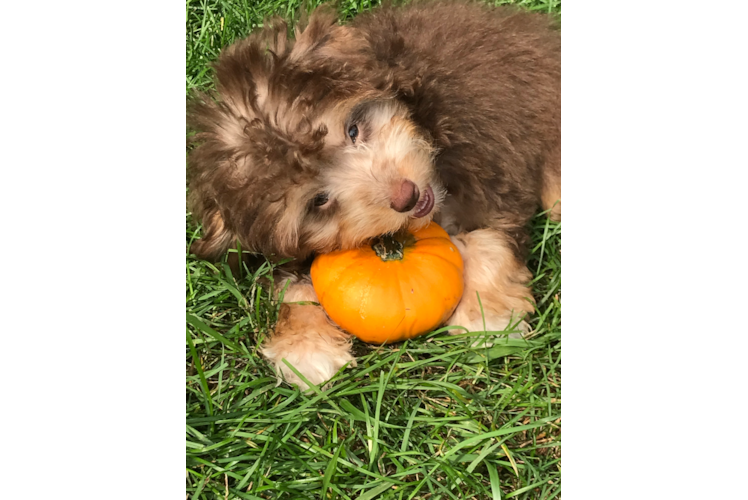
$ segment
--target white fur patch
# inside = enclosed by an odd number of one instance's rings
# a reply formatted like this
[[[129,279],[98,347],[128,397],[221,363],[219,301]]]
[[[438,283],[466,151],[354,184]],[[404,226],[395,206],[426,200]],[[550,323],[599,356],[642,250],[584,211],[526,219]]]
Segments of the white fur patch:
[[[310,382],[317,385],[327,382],[344,365],[356,366],[356,362],[350,351],[350,336],[332,325],[320,306],[289,304],[298,301],[317,302],[317,297],[311,284],[308,280],[297,281],[291,277],[291,283],[285,292],[283,309],[274,333],[261,349],[262,354],[272,363],[277,374],[290,384],[296,384],[303,390],[308,389],[308,385],[283,362],[284,358]]]
[[[508,314],[504,316],[487,315],[484,320],[483,316],[475,318],[471,311],[464,308],[461,310],[457,310],[448,321],[448,325],[457,326],[461,326],[472,332],[501,332],[506,331],[510,325],[512,333],[507,334],[509,338],[521,338],[529,332],[529,326],[525,320],[519,321],[519,316]],[[451,331],[455,334],[464,333],[463,329],[458,331]],[[500,335],[501,339],[506,336]],[[473,315],[473,319],[468,318]]]
[[[465,288],[462,300],[446,324],[450,326],[461,326],[472,332],[502,332],[510,325],[526,334],[529,330],[529,326],[522,318],[534,310],[532,303],[528,300],[532,295],[526,285],[531,276],[526,267],[517,261],[508,244],[504,235],[495,230],[483,229],[451,237],[463,257],[465,268],[464,274]],[[511,333],[508,338],[522,338],[523,333]],[[451,331],[456,334],[465,332],[459,328]]]
[[[310,329],[303,333],[303,337],[293,343],[276,343],[262,349],[262,353],[273,364],[276,371],[288,384],[296,384],[303,390],[308,389],[308,385],[293,372],[283,361],[284,358],[312,383],[319,386],[333,377],[341,367],[349,363],[353,366],[357,366],[355,360],[352,356],[347,343],[331,342],[324,331],[318,331],[310,324]]]
[[[502,340],[507,338],[514,339],[522,339],[530,332],[530,326],[526,321],[522,320],[515,314],[508,313],[504,316],[498,316],[490,313],[484,317],[482,316],[475,318],[474,311],[470,311],[468,307],[463,307],[462,309],[458,309],[448,321],[448,325],[460,326],[465,328],[470,332],[490,332],[485,336],[477,338],[471,345],[471,347],[491,347]],[[465,333],[464,329],[456,329],[449,332],[454,335]],[[493,332],[503,332],[508,330],[512,333],[505,334]],[[469,317],[473,317],[472,321]]]

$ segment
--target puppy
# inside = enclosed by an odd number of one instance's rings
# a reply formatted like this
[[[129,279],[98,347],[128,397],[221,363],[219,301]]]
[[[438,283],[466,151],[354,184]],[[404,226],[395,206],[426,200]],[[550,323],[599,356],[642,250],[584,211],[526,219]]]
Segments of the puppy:
[[[525,258],[528,235],[526,224],[540,207],[560,220],[560,33],[549,17],[509,8],[493,8],[463,1],[441,1],[380,8],[340,26],[334,11],[318,10],[296,28],[294,40],[287,37],[287,24],[278,19],[267,22],[262,30],[224,49],[215,67],[216,93],[192,96],[187,117],[196,145],[188,159],[189,203],[203,226],[203,237],[192,245],[192,252],[200,258],[217,260],[238,240],[242,248],[272,259],[294,258],[297,274],[281,276],[288,286],[273,335],[265,343],[261,351],[288,382],[307,387],[281,360],[285,359],[315,385],[326,381],[347,363],[355,364],[348,335],[333,325],[319,306],[297,303],[317,301],[306,267],[315,253],[358,247],[379,234],[423,227],[434,220],[450,233],[465,262],[465,295],[447,324],[482,332],[501,331],[534,310]]]

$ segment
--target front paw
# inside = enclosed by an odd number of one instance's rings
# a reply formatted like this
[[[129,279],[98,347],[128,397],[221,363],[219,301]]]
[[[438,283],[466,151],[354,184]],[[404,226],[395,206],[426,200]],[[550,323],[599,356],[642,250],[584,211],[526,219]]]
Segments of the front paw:
[[[277,374],[290,384],[296,384],[303,390],[308,389],[308,385],[283,362],[283,358],[289,363],[310,382],[318,386],[328,381],[345,364],[357,365],[350,351],[350,337],[330,323],[321,307],[312,305],[282,304],[278,321],[274,333],[261,349],[264,356],[273,364]]]
[[[508,338],[521,339],[529,333],[530,328],[527,322],[518,315],[509,313],[502,315],[487,314],[483,315],[478,311],[472,311],[459,308],[449,319],[446,324],[447,326],[464,327],[470,332],[508,332]],[[459,334],[466,332],[462,329],[456,328],[450,331],[451,334]],[[501,338],[505,337],[502,333]]]

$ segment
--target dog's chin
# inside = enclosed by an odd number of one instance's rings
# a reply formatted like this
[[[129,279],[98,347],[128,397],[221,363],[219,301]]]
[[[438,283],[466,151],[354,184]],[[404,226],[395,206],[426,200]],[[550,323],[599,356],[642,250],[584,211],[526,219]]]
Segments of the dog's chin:
[[[411,217],[408,222],[407,229],[412,232],[416,231],[425,227],[429,225],[432,221],[436,212],[436,208],[433,208],[430,213],[424,216],[417,218]]]
[[[390,226],[380,226],[378,231],[359,237],[355,242],[351,242],[342,248],[336,248],[333,250],[349,250],[371,244],[371,242],[384,234],[393,234],[402,231],[406,231],[413,232],[428,226],[432,221],[436,212],[436,207],[433,207],[429,213],[417,218],[411,215],[407,215],[402,218],[399,224],[394,224]]]

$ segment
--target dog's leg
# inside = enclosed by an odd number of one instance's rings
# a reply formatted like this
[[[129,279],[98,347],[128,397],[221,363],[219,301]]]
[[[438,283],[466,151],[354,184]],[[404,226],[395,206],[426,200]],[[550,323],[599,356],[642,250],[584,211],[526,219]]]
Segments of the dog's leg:
[[[279,318],[273,333],[263,346],[261,350],[264,356],[274,365],[277,374],[291,384],[298,384],[301,389],[308,389],[307,385],[283,362],[284,358],[311,382],[318,385],[328,380],[346,363],[356,364],[350,350],[350,337],[332,324],[321,306],[306,303],[302,304],[297,302],[316,302],[317,298],[311,283],[308,279],[292,280],[284,295],[284,303],[280,306]]]
[[[463,298],[446,324],[465,327],[470,331],[502,331],[509,325],[520,324],[515,328],[527,332],[528,326],[523,318],[534,311],[534,302],[527,284],[531,278],[531,274],[523,262],[518,261],[511,248],[509,237],[495,229],[481,229],[453,236],[453,241],[460,251],[465,265],[464,276],[465,286]],[[518,332],[508,336],[515,338],[522,337]],[[451,330],[455,334],[463,333],[463,330]]]
[[[544,210],[550,210],[548,215],[551,220],[557,221],[561,221],[561,154],[560,144],[552,150],[546,162],[543,167],[543,181],[541,195],[542,206]]]

